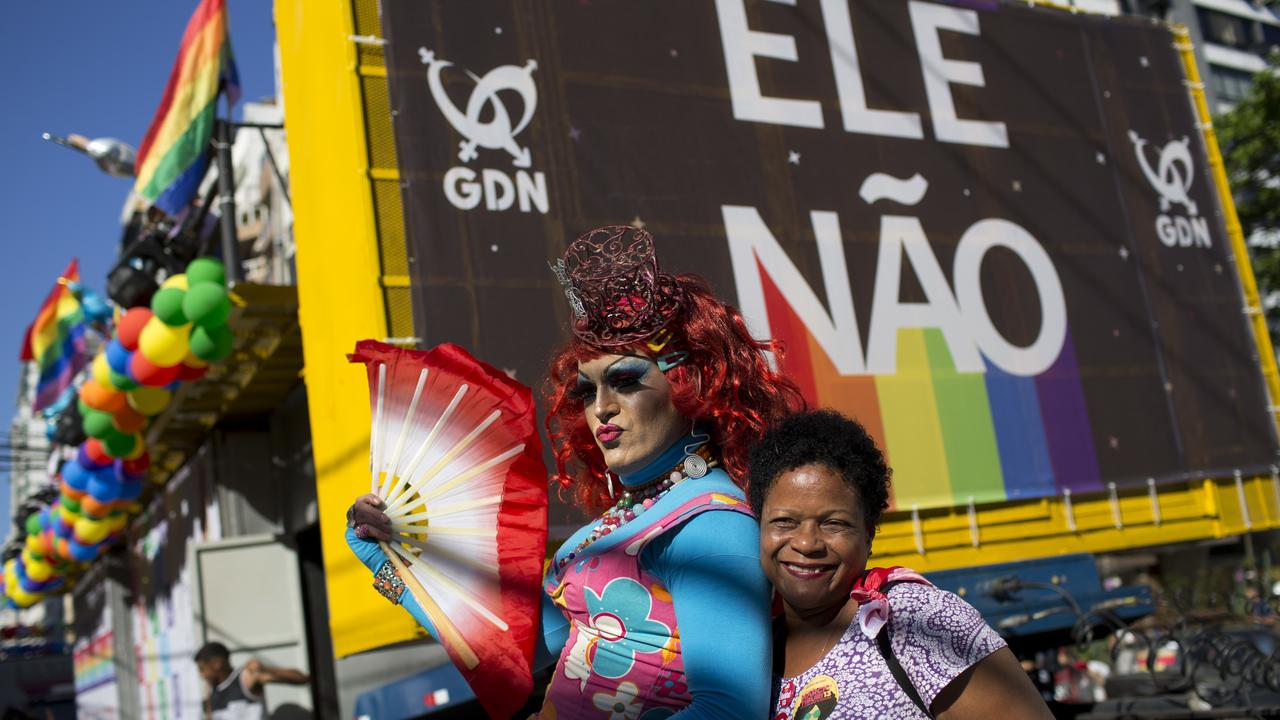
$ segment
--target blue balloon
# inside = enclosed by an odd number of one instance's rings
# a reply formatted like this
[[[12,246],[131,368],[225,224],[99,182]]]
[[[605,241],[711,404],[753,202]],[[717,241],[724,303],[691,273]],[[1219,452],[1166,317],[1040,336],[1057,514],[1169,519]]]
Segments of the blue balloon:
[[[84,468],[79,462],[67,462],[62,469],[62,478],[68,486],[75,490],[82,492],[87,489],[92,473]]]
[[[129,361],[127,362],[128,368],[125,373],[129,380],[139,385],[144,385],[133,373],[132,368],[132,358],[137,351],[129,353]]]
[[[130,363],[131,353],[120,343],[118,339],[113,337],[107,346],[105,352],[108,364],[112,370],[118,373],[127,375]]]
[[[95,474],[89,482],[87,490],[88,494],[100,502],[105,503],[114,501],[120,496],[120,484],[113,476],[109,478],[105,478]]]
[[[164,388],[171,392],[177,391],[181,387],[183,380],[176,380],[171,383]]]
[[[130,479],[120,483],[119,495],[119,499],[125,501],[131,501],[135,500],[141,495],[143,488],[143,483],[139,480]]]
[[[98,545],[84,545],[71,538],[67,544],[70,555],[75,559],[82,562],[87,562],[93,560],[98,554]]]

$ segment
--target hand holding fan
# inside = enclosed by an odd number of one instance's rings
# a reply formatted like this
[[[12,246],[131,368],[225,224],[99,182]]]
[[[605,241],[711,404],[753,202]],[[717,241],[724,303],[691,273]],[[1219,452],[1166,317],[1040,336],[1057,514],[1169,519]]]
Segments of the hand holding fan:
[[[406,585],[435,626],[440,640],[490,714],[501,715],[514,696],[517,709],[532,686],[531,670],[534,638],[539,629],[540,585],[546,546],[546,475],[534,419],[535,410],[531,390],[451,344],[427,351],[407,350],[369,340],[359,342],[349,360],[366,364],[370,386],[372,417],[370,459],[371,491],[380,497],[391,523],[391,541],[381,545]]]

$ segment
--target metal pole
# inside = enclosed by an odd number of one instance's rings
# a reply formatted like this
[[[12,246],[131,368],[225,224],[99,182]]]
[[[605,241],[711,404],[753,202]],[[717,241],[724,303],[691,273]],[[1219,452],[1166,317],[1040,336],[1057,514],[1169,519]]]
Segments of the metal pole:
[[[234,282],[241,279],[241,267],[238,254],[234,193],[234,179],[231,156],[232,128],[228,121],[217,120],[215,126],[214,148],[218,170],[218,186],[221,239],[221,246],[227,281]]]

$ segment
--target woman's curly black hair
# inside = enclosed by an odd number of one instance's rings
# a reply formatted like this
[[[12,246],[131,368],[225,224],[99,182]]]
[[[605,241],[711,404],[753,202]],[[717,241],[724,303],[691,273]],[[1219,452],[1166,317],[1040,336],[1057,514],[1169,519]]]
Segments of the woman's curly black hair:
[[[822,464],[835,471],[857,495],[861,504],[869,537],[873,537],[883,511],[887,509],[891,471],[881,451],[860,423],[832,410],[817,410],[793,415],[775,424],[750,451],[748,471],[748,500],[754,512],[759,515],[768,492],[782,474],[808,464]]]

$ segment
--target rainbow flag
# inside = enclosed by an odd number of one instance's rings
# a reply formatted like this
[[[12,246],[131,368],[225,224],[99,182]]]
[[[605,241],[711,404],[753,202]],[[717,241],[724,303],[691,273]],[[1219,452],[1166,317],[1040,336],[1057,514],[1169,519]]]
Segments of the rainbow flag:
[[[135,191],[166,213],[175,215],[191,202],[199,186],[209,162],[209,145],[214,126],[217,101],[220,92],[226,91],[229,104],[233,105],[239,98],[239,80],[229,40],[225,0],[202,0],[187,25],[177,57],[160,103],[137,153]]]
[[[69,283],[79,281],[78,262],[73,259],[46,298],[35,319],[27,329],[20,356],[23,362],[35,361],[40,369],[33,410],[38,412],[55,401],[62,392],[71,385],[73,378],[89,361],[85,340],[85,323],[80,303],[69,287]]]

